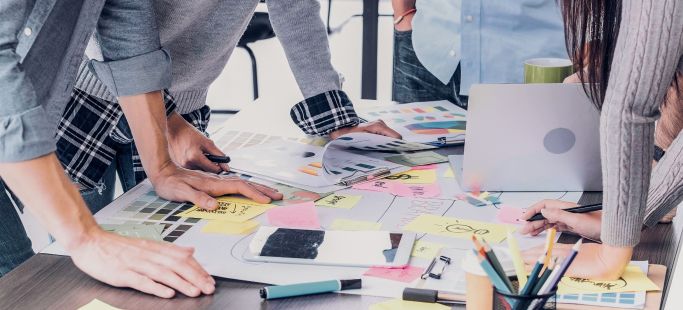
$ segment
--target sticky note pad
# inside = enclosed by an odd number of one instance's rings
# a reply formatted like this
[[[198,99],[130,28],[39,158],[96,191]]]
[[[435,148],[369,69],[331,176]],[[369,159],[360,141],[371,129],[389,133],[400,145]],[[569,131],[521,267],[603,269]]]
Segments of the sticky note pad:
[[[80,310],[122,310],[119,308],[117,308],[97,299],[93,299],[92,301],[85,305],[84,305],[78,309]]]
[[[417,240],[414,244],[412,251],[411,256],[420,258],[431,259],[438,255],[440,249],[444,247],[444,245],[439,243],[432,242],[420,240]]]
[[[313,202],[307,202],[299,204],[273,208],[269,210],[266,215],[271,225],[274,226],[286,228],[315,229],[319,229],[320,227],[317,211]]]
[[[406,184],[431,184],[436,182],[436,170],[412,170],[400,173],[386,177],[386,179],[390,180],[394,180]]]
[[[439,196],[442,193],[438,184],[406,184],[398,183],[393,185],[391,193],[398,196],[405,197],[430,198]]]
[[[353,208],[362,198],[362,196],[342,194],[332,194],[328,196],[319,200],[314,203],[318,206],[334,208],[338,208],[349,209]]]
[[[512,207],[506,205],[502,205],[498,211],[497,210],[496,218],[499,222],[511,224],[522,224],[526,221],[519,219],[525,214],[525,209]]]
[[[261,214],[267,210],[273,207],[273,205],[267,204],[260,204],[244,198],[226,197],[217,198],[219,207],[214,210],[205,210],[195,205],[195,206],[179,214],[177,216],[215,220],[220,220],[238,222],[243,222]]]
[[[356,231],[379,230],[381,227],[381,223],[367,221],[363,221],[344,219],[336,219],[331,223],[330,229],[335,230]]]
[[[642,291],[656,291],[661,289],[655,283],[651,281],[643,271],[637,265],[628,265],[620,279],[613,281],[607,281],[584,279],[572,277],[563,277],[558,288],[558,293],[563,294],[576,294],[599,293],[639,292]]]
[[[420,277],[424,271],[424,269],[419,267],[412,266],[408,266],[405,268],[387,268],[373,267],[369,269],[362,275],[372,277],[382,278],[390,280],[402,282],[409,283]]]
[[[448,310],[452,308],[438,303],[417,302],[413,301],[408,301],[400,299],[392,299],[371,305],[368,310]]]
[[[427,214],[422,214],[402,228],[405,230],[463,239],[470,239],[473,234],[480,238],[492,243],[500,243],[506,239],[508,227],[504,225],[478,221],[461,219],[452,217],[446,217]]]
[[[202,227],[202,232],[205,233],[221,234],[230,235],[244,235],[249,234],[256,230],[260,224],[256,221],[250,220],[243,222],[236,222],[216,220],[212,220],[207,222],[207,224]]]

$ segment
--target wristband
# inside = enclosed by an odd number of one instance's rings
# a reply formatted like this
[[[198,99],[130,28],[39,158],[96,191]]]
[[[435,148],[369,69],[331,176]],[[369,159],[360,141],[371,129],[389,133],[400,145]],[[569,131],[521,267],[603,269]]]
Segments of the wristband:
[[[414,8],[405,12],[399,16],[394,20],[393,24],[396,25],[402,21],[405,17],[406,16],[415,12],[416,12],[416,9]]]

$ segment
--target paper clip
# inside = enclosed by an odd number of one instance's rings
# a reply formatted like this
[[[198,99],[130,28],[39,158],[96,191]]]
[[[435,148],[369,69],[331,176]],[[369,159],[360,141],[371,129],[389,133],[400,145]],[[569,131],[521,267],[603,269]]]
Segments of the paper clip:
[[[441,279],[443,273],[447,265],[450,265],[451,261],[451,258],[441,255],[443,256],[435,257],[424,272],[420,278],[424,280],[428,278]],[[434,270],[439,270],[435,274]],[[440,267],[436,267],[438,263]]]

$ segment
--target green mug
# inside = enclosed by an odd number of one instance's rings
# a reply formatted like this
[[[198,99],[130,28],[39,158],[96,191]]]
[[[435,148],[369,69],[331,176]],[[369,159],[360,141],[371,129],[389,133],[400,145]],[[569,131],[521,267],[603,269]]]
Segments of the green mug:
[[[524,66],[524,83],[562,83],[565,78],[573,74],[573,66],[570,60],[558,58],[536,58],[525,61]]]

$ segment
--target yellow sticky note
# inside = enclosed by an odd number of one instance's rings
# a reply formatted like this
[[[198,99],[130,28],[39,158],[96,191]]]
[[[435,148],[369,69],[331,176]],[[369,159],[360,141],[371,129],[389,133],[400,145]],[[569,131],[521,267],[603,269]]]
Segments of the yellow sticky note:
[[[356,231],[379,230],[381,227],[381,223],[366,221],[361,221],[345,219],[336,219],[331,223],[330,229],[335,230]]]
[[[504,225],[449,217],[445,217],[428,214],[422,214],[406,225],[403,229],[405,230],[417,232],[464,239],[470,239],[473,234],[480,238],[492,243],[500,243],[506,239],[508,227]]]
[[[524,287],[527,281],[527,275],[517,239],[512,236],[512,232],[508,230],[507,240],[510,252],[512,257],[514,269],[519,282],[519,288]]]
[[[195,206],[179,214],[177,216],[215,220],[219,220],[235,222],[243,222],[261,214],[274,206],[269,204],[260,204],[244,198],[226,197],[217,198],[219,207],[214,210],[204,210],[195,205]]]
[[[435,183],[437,178],[436,174],[436,170],[432,169],[427,170],[412,170],[396,174],[386,177],[386,179],[391,180],[395,180],[401,182],[405,184],[428,184]]]
[[[440,249],[444,247],[444,245],[439,243],[432,242],[420,240],[417,240],[414,244],[412,251],[411,256],[420,258],[431,259],[438,255]]]
[[[93,299],[92,301],[85,305],[84,305],[78,309],[81,310],[122,310],[119,308],[117,308],[110,305],[97,299]]]
[[[232,235],[249,234],[254,231],[260,224],[259,222],[251,220],[239,223],[240,222],[236,222],[217,220],[212,220],[202,227],[202,233],[210,233]]]
[[[315,202],[316,205],[325,207],[336,208],[350,209],[354,207],[362,198],[362,196],[351,195],[341,194],[332,194]]]
[[[634,265],[628,265],[620,279],[613,281],[606,281],[592,280],[569,277],[563,277],[558,288],[558,293],[563,294],[600,293],[634,292],[649,291],[656,291],[661,289],[655,283],[651,281],[639,267]]]
[[[390,300],[374,304],[369,307],[369,310],[448,310],[452,308],[445,306],[438,303],[429,303],[421,302],[407,301],[399,299],[392,299]]]
[[[453,172],[452,168],[449,168],[444,172],[443,177],[446,178],[455,178],[454,172]]]

